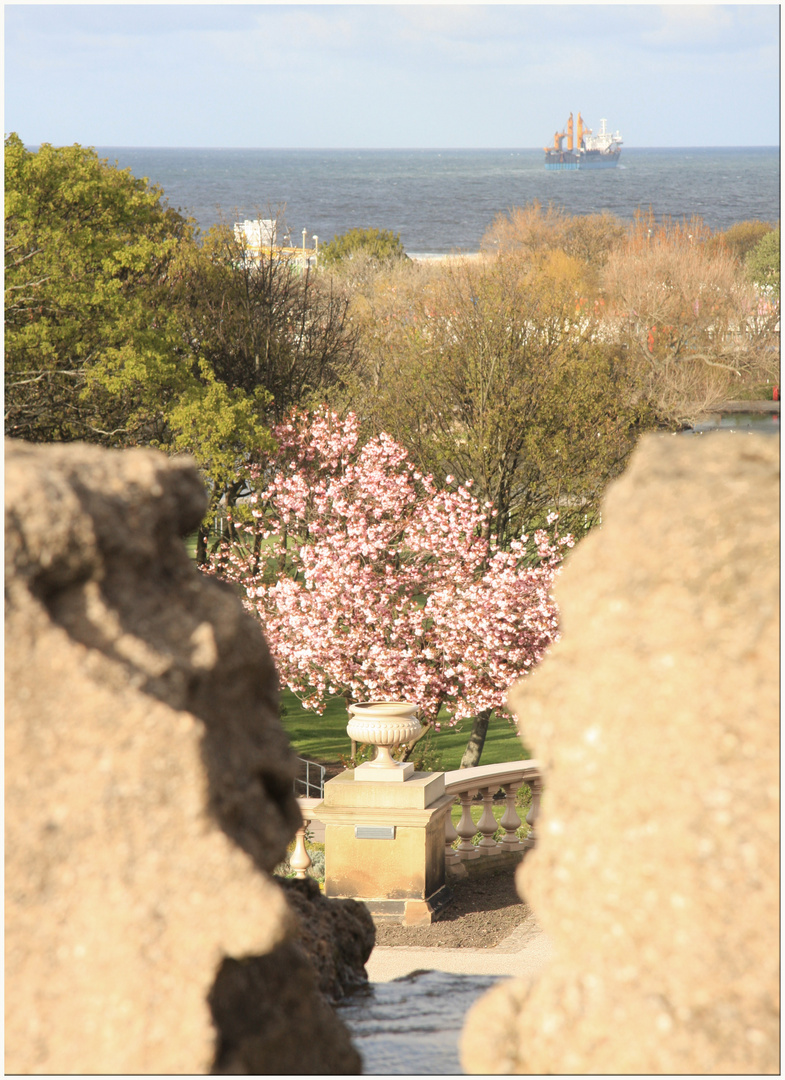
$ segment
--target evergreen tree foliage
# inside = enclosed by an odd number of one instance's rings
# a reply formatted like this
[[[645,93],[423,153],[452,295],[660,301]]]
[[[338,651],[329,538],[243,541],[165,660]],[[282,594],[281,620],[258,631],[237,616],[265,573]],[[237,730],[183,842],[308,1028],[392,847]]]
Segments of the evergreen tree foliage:
[[[89,441],[111,446],[150,445],[195,456],[211,489],[211,516],[218,501],[236,486],[248,445],[268,449],[272,444],[265,418],[267,391],[252,393],[218,377],[184,317],[184,283],[193,277],[203,256],[195,241],[193,225],[166,205],[161,189],[101,159],[90,148],[41,146],[37,151],[27,150],[16,133],[5,140],[6,203],[5,330],[6,435],[34,441]]]
[[[746,268],[750,278],[757,285],[769,288],[777,299],[780,295],[780,229],[779,224],[776,229],[763,236],[748,254],[745,261]]]
[[[372,228],[354,228],[332,240],[321,249],[319,257],[321,264],[328,267],[344,260],[351,259],[358,255],[363,254],[378,262],[383,263],[406,258],[404,247],[400,240],[400,236],[389,230]]]
[[[191,234],[188,223],[164,203],[161,190],[99,159],[94,151],[77,145],[57,148],[47,144],[29,152],[15,133],[5,139],[5,350],[6,434],[38,441],[83,439],[116,445],[148,440],[161,432],[159,419],[145,410],[144,384],[177,384],[172,355],[172,315],[166,304],[166,278],[180,243]],[[145,369],[144,381],[129,376],[141,367]],[[102,386],[102,376],[112,372],[115,377]]]

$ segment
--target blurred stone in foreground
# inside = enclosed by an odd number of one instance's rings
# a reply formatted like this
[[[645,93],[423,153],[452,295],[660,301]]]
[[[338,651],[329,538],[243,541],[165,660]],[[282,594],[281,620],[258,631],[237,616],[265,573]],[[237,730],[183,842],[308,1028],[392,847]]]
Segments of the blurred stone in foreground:
[[[546,768],[539,846],[520,868],[518,886],[553,942],[557,958],[537,981],[514,980],[489,992],[469,1013],[462,1038],[463,1067],[477,1073],[776,1073],[779,1068],[779,699],[779,439],[719,434],[698,439],[650,436],[643,440],[624,476],[608,491],[601,527],[577,547],[556,587],[563,636],[537,671],[514,687],[510,696],[525,742]]]
[[[214,1031],[210,1013],[242,1032],[243,1024],[215,981],[220,966],[272,955],[266,995],[298,1001],[288,1028],[279,1015],[255,1029],[255,1047],[236,1058],[264,1072],[358,1072],[359,1056],[319,987],[319,975],[307,957],[297,915],[268,874],[281,859],[301,820],[293,794],[294,758],[277,719],[277,677],[258,624],[244,613],[235,592],[195,571],[181,538],[198,525],[205,508],[203,488],[194,465],[147,450],[116,452],[82,445],[40,446],[6,442],[5,813],[6,895],[5,1070],[11,1073],[189,1073],[209,1071],[217,1048],[232,1044],[232,1032]]]

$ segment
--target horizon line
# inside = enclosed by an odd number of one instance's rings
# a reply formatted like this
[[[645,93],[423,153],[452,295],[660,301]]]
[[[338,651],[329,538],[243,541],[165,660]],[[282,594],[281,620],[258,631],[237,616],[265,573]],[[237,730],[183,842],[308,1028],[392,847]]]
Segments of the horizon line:
[[[82,143],[77,142],[55,143],[45,141],[24,143],[26,148],[35,148],[45,145],[64,147],[78,145],[91,149],[132,150],[208,150],[223,151],[248,150],[304,152],[374,153],[398,152],[540,152],[544,152],[544,147],[499,146],[493,147],[406,146],[374,147],[311,146],[233,146],[111,143],[90,142]],[[727,149],[750,150],[758,149],[771,150],[781,150],[781,143],[757,144],[692,144],[661,146],[625,145],[622,152],[642,150],[718,150]]]

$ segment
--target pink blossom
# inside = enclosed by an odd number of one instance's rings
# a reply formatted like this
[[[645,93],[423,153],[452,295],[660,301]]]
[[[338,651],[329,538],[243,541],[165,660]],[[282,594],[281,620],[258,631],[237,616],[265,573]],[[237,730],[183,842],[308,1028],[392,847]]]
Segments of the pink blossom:
[[[573,540],[535,530],[533,552],[525,536],[502,552],[484,538],[492,507],[479,505],[466,484],[440,491],[431,477],[414,470],[404,449],[384,433],[360,445],[358,421],[352,414],[342,419],[324,408],[309,415],[297,414],[275,430],[278,452],[251,473],[259,518],[237,530],[242,539],[224,544],[205,570],[245,586],[247,607],[260,619],[283,681],[310,708],[323,712],[323,698],[337,692],[354,701],[382,695],[416,702],[426,723],[434,723],[441,707],[446,705],[453,723],[487,708],[503,709],[510,684],[535,666],[557,634],[557,611],[549,593],[564,551]]]

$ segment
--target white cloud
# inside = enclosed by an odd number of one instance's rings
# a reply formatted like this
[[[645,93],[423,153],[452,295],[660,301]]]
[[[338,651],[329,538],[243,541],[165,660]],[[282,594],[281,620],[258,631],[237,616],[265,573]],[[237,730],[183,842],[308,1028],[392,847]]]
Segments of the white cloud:
[[[663,145],[663,130],[672,144],[688,144],[698,130],[704,143],[770,142],[778,137],[779,26],[777,6],[529,4],[296,5],[275,3],[239,5],[6,5],[5,129],[18,130],[26,141],[82,141],[106,145],[139,142],[184,146],[197,130],[201,145],[333,145],[541,145],[578,108],[590,124],[607,114],[612,125],[628,129],[636,145]],[[662,79],[680,88],[677,102]],[[726,117],[706,104],[722,101]]]
[[[759,13],[752,5],[745,6],[740,10],[738,6],[706,4],[674,4],[664,5],[652,10],[655,15],[652,28],[643,34],[641,40],[644,45],[658,50],[710,52],[719,48],[728,51],[738,51],[746,48],[751,28],[757,37],[755,28],[759,26]]]

